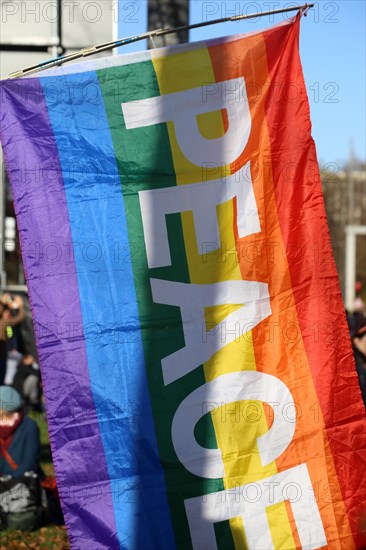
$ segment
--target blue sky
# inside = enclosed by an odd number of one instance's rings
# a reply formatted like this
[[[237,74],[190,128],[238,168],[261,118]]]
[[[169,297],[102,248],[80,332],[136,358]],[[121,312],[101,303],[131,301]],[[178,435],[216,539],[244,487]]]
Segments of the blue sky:
[[[365,33],[366,3],[362,0],[357,1],[343,0],[315,2],[315,7],[309,10],[307,17],[302,19],[300,42],[301,57],[310,106],[312,123],[312,132],[317,148],[319,162],[323,166],[328,163],[335,163],[338,167],[348,160],[351,146],[356,157],[365,160],[366,153],[365,137],[366,55]],[[209,0],[190,0],[190,23],[247,13],[257,13],[303,3],[278,1],[256,2]],[[259,17],[254,20],[226,23],[197,29],[190,32],[190,41],[248,32],[265,28],[292,16],[291,13]],[[146,0],[141,0],[135,3],[124,1],[119,22],[119,37],[127,36],[145,31],[147,25]],[[146,46],[142,41],[121,49],[121,53],[142,49]]]

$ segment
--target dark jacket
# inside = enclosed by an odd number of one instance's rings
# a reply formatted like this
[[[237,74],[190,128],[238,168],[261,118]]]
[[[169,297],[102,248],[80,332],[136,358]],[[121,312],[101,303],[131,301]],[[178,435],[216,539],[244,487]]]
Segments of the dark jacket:
[[[40,441],[39,430],[36,422],[26,415],[23,420],[16,430],[10,445],[7,450],[14,462],[19,466],[15,471],[0,453],[0,475],[10,475],[14,477],[19,477],[27,471],[31,470],[42,476],[42,471],[39,464],[40,458]]]
[[[37,376],[40,382],[40,370],[35,368],[31,365],[25,365],[21,360],[17,366],[16,372],[13,381],[12,385],[15,390],[24,398],[23,391],[23,386],[26,379],[29,375],[33,375]]]

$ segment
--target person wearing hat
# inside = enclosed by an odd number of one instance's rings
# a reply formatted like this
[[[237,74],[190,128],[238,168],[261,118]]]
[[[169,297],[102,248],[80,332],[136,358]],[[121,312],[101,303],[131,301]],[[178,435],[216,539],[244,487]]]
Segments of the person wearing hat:
[[[40,479],[43,473],[40,467],[40,438],[37,424],[23,412],[21,396],[13,387],[2,385],[0,389],[0,530],[13,529],[20,529],[24,531],[31,531],[38,528],[41,524],[46,510],[46,506],[42,499],[42,490],[40,484]]]
[[[9,386],[0,386],[0,476],[9,475],[16,478],[20,477],[26,472],[32,471],[39,475],[43,475],[40,466],[40,441],[39,430],[36,422],[24,414],[22,407],[22,399],[18,392],[13,388]]]

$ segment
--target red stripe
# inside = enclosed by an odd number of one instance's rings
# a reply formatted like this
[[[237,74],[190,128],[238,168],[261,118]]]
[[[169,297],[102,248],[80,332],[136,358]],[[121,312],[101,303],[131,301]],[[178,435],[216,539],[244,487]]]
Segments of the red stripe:
[[[282,235],[288,254],[288,261],[294,296],[305,348],[325,423],[328,437],[343,497],[357,549],[364,547],[366,540],[362,538],[360,523],[362,516],[366,519],[366,427],[365,414],[354,364],[345,313],[329,236],[314,143],[311,137],[311,127],[308,101],[298,51],[298,42],[300,18],[296,18],[295,24],[263,33],[267,52],[271,89],[266,106],[266,116],[270,135],[276,200]],[[281,52],[278,51],[278,31],[283,33]]]

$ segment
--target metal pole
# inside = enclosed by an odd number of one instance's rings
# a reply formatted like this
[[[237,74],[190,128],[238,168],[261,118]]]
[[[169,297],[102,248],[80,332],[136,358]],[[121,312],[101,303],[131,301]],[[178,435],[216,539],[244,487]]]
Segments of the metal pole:
[[[252,14],[235,16],[208,21],[189,25],[185,25],[171,29],[159,29],[138,35],[120,39],[119,40],[98,45],[88,48],[35,65],[23,69],[10,74],[8,78],[18,78],[24,75],[40,71],[64,64],[64,63],[105,51],[149,38],[153,38],[183,31],[217,24],[226,22],[243,20],[293,11],[299,11],[306,15],[307,11],[314,6],[314,3],[280,9]]]
[[[355,297],[356,267],[356,256],[357,252],[356,245],[356,241],[357,235],[362,235],[366,236],[366,226],[360,225],[347,225],[345,229],[346,233],[345,263],[345,304],[347,310],[352,310],[353,308]]]
[[[353,230],[352,226],[346,226],[346,236],[345,259],[345,304],[348,311],[352,310],[355,297],[355,292],[356,262],[356,236]]]
[[[57,5],[58,6],[57,13],[58,14],[57,19],[57,28],[58,44],[59,50],[58,55],[63,55],[64,51],[62,44],[62,0],[58,0]]]
[[[54,28],[55,35],[54,44],[51,48],[51,53],[52,59],[56,58],[64,53],[64,49],[62,45],[62,0],[57,0],[57,18],[55,23]]]

